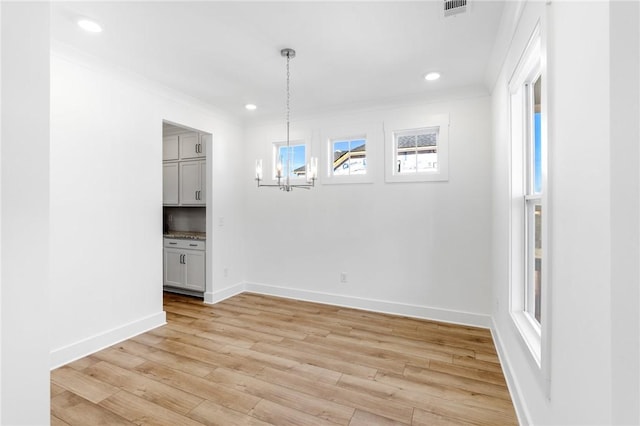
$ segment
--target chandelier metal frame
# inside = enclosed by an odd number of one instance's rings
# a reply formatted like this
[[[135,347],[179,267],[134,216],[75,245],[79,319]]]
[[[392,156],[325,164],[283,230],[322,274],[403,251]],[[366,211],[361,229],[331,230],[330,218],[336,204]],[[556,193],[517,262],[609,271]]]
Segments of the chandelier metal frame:
[[[262,183],[263,177],[262,160],[256,160],[256,171],[255,178],[258,187],[275,187],[286,192],[291,192],[295,188],[310,189],[314,187],[317,179],[317,157],[310,157],[305,169],[307,183],[291,183],[292,163],[292,158],[293,154],[290,145],[290,60],[296,56],[296,51],[290,48],[285,48],[280,51],[281,56],[286,58],[286,130],[287,174],[283,177],[282,173],[283,169],[282,160],[278,161],[276,165],[275,184],[268,184]]]

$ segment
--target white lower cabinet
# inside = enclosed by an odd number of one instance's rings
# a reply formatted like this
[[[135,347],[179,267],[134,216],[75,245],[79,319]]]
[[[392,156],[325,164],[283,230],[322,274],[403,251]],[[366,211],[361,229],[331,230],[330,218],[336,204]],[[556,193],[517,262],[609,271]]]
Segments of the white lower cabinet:
[[[172,287],[201,292],[205,292],[205,242],[201,240],[187,240],[164,238],[164,265],[163,282],[164,286]]]

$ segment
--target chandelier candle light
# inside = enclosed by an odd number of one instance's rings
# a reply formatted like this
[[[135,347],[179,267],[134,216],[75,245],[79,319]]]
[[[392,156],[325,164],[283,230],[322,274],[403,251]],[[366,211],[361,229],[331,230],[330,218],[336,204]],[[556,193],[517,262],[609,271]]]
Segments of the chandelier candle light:
[[[264,184],[260,182],[263,180],[263,173],[262,160],[256,160],[255,173],[255,178],[258,187],[276,187],[285,192],[290,192],[295,188],[300,188],[309,189],[315,186],[315,182],[317,178],[318,162],[317,157],[310,157],[309,163],[306,164],[305,173],[307,183],[293,184],[290,181],[292,171],[293,159],[293,152],[290,147],[290,73],[289,69],[290,65],[290,59],[294,58],[296,54],[295,50],[289,48],[281,49],[281,56],[286,57],[286,127],[287,176],[283,176],[283,169],[282,158],[278,159],[276,164],[275,177],[278,183],[274,184]]]

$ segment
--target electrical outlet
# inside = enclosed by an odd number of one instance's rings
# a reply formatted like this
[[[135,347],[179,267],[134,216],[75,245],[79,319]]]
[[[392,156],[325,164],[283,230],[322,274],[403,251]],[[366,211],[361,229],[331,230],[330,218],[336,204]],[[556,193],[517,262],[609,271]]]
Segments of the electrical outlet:
[[[347,273],[345,272],[341,272],[340,275],[340,282],[343,283],[347,283]]]
[[[228,268],[225,267],[223,270],[223,274],[226,279],[228,276]]]

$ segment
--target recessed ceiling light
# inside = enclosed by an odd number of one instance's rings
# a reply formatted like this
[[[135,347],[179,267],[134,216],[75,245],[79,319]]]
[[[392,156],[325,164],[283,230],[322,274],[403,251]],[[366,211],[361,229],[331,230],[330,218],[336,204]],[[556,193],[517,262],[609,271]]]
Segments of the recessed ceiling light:
[[[440,73],[436,72],[431,72],[427,74],[426,74],[424,78],[428,81],[434,81],[440,78]]]
[[[98,33],[102,32],[102,28],[97,22],[87,19],[80,19],[77,21],[77,25],[84,30],[88,32],[97,33]]]
[[[256,110],[257,106],[254,104],[246,104],[245,107],[248,110],[253,111],[251,110]]]

